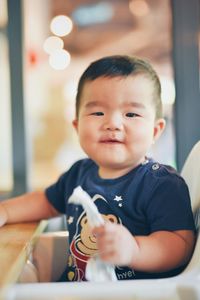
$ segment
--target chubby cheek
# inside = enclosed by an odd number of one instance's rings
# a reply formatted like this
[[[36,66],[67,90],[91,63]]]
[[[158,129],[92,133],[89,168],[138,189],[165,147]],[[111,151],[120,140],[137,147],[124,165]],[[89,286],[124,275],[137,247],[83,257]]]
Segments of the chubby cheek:
[[[91,128],[91,127],[84,126],[84,128],[81,128],[78,133],[79,141],[80,144],[83,150],[90,156],[92,154],[89,152],[93,151],[93,149],[96,145],[97,137],[97,133],[95,134],[96,130],[95,132],[94,127],[92,131]]]
[[[96,124],[93,123],[95,122],[91,122],[87,120],[86,120],[82,122],[80,120],[77,131],[80,141],[81,142],[86,143],[90,141],[95,141],[98,134],[98,129],[96,125]]]
[[[79,139],[81,143],[85,143],[89,142],[92,138],[93,136],[93,132],[91,132],[91,128],[90,128],[89,124],[84,124],[83,128],[82,126],[81,128],[81,124],[79,128],[80,128],[78,132]]]
[[[139,145],[148,147],[148,146],[152,144],[154,133],[154,129],[149,123],[149,126],[137,126],[137,129],[135,130],[130,130],[129,133],[129,140],[133,142],[131,144],[140,146]]]

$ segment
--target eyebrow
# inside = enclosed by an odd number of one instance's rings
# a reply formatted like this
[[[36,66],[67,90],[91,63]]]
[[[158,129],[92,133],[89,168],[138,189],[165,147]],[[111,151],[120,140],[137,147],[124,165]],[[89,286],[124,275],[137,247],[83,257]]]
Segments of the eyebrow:
[[[125,106],[136,108],[145,108],[145,105],[143,103],[130,101],[131,102],[125,102],[124,105]]]
[[[101,102],[99,101],[92,101],[87,103],[86,103],[85,107],[88,108],[96,107],[99,106],[103,106]]]
[[[123,106],[124,106],[136,108],[145,108],[145,105],[143,103],[130,101],[131,102],[127,102],[123,103],[122,107]],[[102,102],[98,101],[92,101],[87,103],[86,103],[85,107],[88,108],[90,108],[99,106],[101,107],[106,105],[102,104]]]

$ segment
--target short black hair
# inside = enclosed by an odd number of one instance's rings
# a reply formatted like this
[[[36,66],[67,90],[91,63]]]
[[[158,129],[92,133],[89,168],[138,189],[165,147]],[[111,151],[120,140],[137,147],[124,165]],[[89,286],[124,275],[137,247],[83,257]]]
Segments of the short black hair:
[[[154,88],[154,96],[153,98],[155,106],[156,114],[156,118],[162,117],[162,111],[161,90],[161,86],[159,78],[156,72],[148,61],[134,56],[122,55],[116,55],[104,57],[95,61],[91,63],[88,67],[83,73],[79,80],[77,93],[76,100],[76,114],[78,118],[80,105],[80,101],[83,88],[85,83],[89,81],[92,81],[98,78],[103,77],[113,78],[114,77],[125,77],[133,75],[141,74],[145,76],[151,80],[153,84]]]

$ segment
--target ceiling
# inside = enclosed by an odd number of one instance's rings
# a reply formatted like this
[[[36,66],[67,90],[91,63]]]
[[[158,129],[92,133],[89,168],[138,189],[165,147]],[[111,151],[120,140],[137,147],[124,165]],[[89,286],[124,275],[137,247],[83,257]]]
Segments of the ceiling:
[[[160,1],[156,0],[108,0],[104,1],[94,0],[75,0],[71,1],[61,0],[52,0],[51,11],[51,17],[62,14],[67,15],[71,18],[74,24],[73,30],[70,34],[63,38],[66,50],[70,52],[72,56],[80,57],[87,56],[99,56],[117,54],[127,54],[138,55],[149,59],[158,64],[168,64],[171,59],[170,55],[171,51],[171,19],[170,0],[164,0]]]

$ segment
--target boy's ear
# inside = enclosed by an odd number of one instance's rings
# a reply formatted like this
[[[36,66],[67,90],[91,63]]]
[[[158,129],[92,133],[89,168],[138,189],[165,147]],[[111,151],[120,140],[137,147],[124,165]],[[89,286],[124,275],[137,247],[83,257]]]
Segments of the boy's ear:
[[[72,124],[76,131],[78,131],[78,120],[76,119],[72,121]]]
[[[166,125],[166,123],[164,119],[162,118],[159,119],[155,121],[154,130],[154,141],[158,139],[164,130]]]

